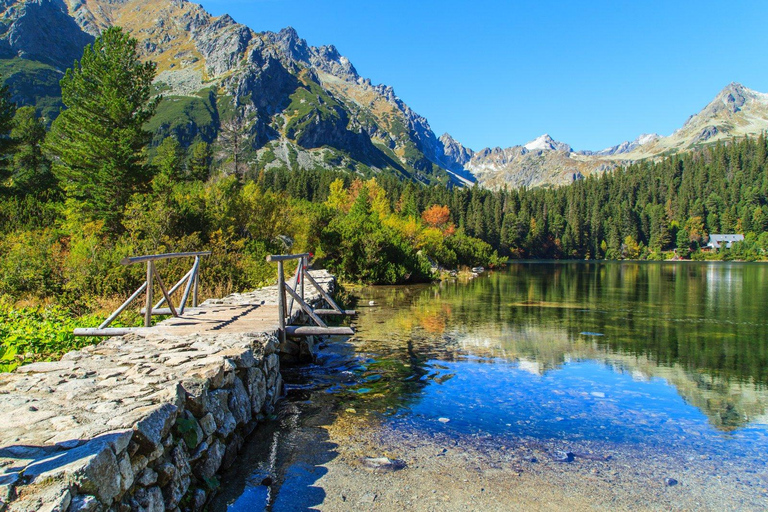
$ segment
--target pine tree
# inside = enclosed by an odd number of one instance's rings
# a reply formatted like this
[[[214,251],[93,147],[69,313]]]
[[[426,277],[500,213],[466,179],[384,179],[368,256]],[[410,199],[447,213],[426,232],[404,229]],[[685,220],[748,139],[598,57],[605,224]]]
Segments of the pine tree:
[[[203,181],[207,180],[210,174],[212,159],[212,153],[210,145],[205,142],[198,142],[191,147],[188,165],[189,178],[192,180],[198,180]]]
[[[10,133],[14,148],[11,165],[11,179],[13,188],[19,193],[30,193],[41,192],[52,187],[55,181],[51,172],[50,161],[43,155],[42,146],[46,133],[44,125],[36,115],[34,107],[26,106],[18,109],[13,120],[13,128]]]
[[[10,132],[13,126],[13,120],[15,112],[15,103],[11,100],[9,87],[3,84],[0,88],[0,182],[4,181],[10,173],[7,168],[7,161],[13,145],[13,141],[10,137]],[[2,81],[2,77],[0,77],[0,84]]]
[[[120,231],[124,208],[131,194],[145,186],[151,177],[150,169],[145,160],[144,151],[152,135],[142,128],[155,111],[159,98],[151,99],[151,86],[156,67],[153,62],[140,62],[136,41],[120,28],[113,27],[106,30],[93,44],[86,47],[82,59],[69,69],[61,81],[62,101],[66,107],[54,122],[46,140],[46,148],[54,158],[54,172],[61,182],[68,199],[68,211],[82,216],[88,220],[102,220],[109,231]]]

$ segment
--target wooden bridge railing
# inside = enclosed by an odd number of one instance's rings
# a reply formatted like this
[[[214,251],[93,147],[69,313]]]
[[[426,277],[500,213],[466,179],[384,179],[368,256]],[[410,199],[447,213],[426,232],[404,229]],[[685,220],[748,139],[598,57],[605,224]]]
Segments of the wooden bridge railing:
[[[97,328],[79,328],[74,330],[75,336],[114,336],[123,335],[136,329],[134,328],[112,328],[108,327],[130,304],[144,292],[146,292],[145,306],[141,311],[144,316],[144,327],[151,327],[151,315],[169,315],[178,316],[183,314],[191,292],[192,298],[192,307],[197,307],[198,301],[199,277],[201,257],[211,255],[210,251],[197,252],[171,253],[140,256],[124,258],[120,263],[124,265],[143,263],[147,263],[146,281],[119,307]],[[156,269],[155,262],[159,260],[180,258],[194,257],[194,262],[190,270],[172,287],[168,290]],[[178,309],[173,305],[170,296],[186,283],[186,285]],[[158,284],[163,296],[160,301],[153,305],[153,290],[155,281]],[[161,308],[163,303],[167,303],[168,308]]]
[[[307,270],[310,253],[291,255],[270,255],[265,259],[269,262],[276,262],[278,266],[278,306],[279,324],[281,341],[285,341],[286,335],[295,336],[324,335],[354,335],[354,330],[349,327],[329,327],[320,317],[324,315],[356,315],[355,310],[342,310],[321,286],[317,282]],[[316,289],[331,309],[313,309],[305,300],[305,285],[307,281]],[[294,302],[303,310],[316,325],[312,326],[300,326],[286,325],[286,320],[292,318]],[[291,280],[286,283],[284,269],[284,262],[298,260],[296,271]],[[290,302],[286,299],[290,294]]]

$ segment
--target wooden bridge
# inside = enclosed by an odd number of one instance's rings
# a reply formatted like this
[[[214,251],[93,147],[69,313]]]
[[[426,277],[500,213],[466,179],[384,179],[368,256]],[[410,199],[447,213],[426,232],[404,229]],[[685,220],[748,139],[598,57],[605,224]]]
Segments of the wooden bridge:
[[[291,255],[267,255],[267,261],[278,263],[278,282],[276,287],[261,288],[258,294],[235,294],[226,299],[211,299],[198,306],[199,275],[202,257],[210,256],[211,252],[188,252],[149,255],[126,258],[121,261],[123,265],[146,263],[147,277],[143,284],[97,328],[81,328],[73,330],[76,336],[120,336],[131,333],[167,334],[171,336],[210,332],[225,333],[266,332],[277,329],[282,343],[289,337],[320,335],[350,335],[354,333],[353,328],[328,326],[321,317],[355,315],[354,310],[342,310],[328,294],[314,271],[308,270],[311,253]],[[157,261],[178,258],[194,258],[192,268],[169,290],[155,267]],[[140,311],[144,316],[144,327],[115,328],[108,326],[143,293],[145,305]],[[290,279],[285,278],[285,262],[297,262],[296,271]],[[152,318],[157,314],[172,317],[152,327]],[[163,296],[157,303],[153,304],[155,284]],[[184,289],[177,306],[172,301],[173,294]],[[300,325],[303,319],[311,321],[314,325]],[[320,308],[313,307],[310,303],[324,305]],[[192,305],[187,307],[190,296]]]

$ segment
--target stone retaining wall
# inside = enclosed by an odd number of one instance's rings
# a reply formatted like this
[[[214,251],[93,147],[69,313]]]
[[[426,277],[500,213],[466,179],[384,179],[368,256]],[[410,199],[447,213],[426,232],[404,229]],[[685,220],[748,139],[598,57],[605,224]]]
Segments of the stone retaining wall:
[[[209,334],[157,339],[148,334],[123,336],[68,354],[58,362],[24,365],[12,374],[0,374],[0,511],[134,511],[201,510],[218,484],[216,474],[232,464],[245,439],[271,411],[282,390],[277,332],[236,334]],[[234,303],[269,296],[270,288],[244,295],[234,295],[215,303]],[[333,278],[326,274],[315,274],[329,292],[333,288]]]

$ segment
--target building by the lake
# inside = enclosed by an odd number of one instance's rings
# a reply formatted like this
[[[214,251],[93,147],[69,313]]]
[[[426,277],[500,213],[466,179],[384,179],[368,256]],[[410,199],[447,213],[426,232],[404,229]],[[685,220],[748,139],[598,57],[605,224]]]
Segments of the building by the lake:
[[[709,234],[709,240],[706,247],[710,249],[720,249],[724,244],[726,248],[730,248],[734,242],[739,242],[744,240],[744,234]]]

